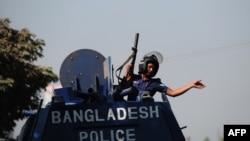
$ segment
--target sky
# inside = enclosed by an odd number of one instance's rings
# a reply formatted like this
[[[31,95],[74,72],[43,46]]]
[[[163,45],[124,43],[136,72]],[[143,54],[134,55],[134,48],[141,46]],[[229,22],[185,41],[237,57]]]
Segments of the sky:
[[[108,0],[104,1],[98,0],[77,0],[73,1],[61,0],[56,0],[52,1],[46,0],[41,1],[31,0],[20,1],[10,0],[0,0],[0,18],[9,18],[11,22],[10,26],[15,29],[27,28],[39,38],[45,40],[46,44],[43,49],[44,57],[35,62],[39,65],[52,67],[54,72],[59,75],[61,65],[64,59],[71,53],[80,49],[92,49],[98,51],[106,57],[111,56],[114,68],[118,68],[127,58],[132,53],[131,48],[134,44],[135,33],[140,33],[137,58],[136,63],[141,59],[143,55],[151,51],[158,51],[163,55],[164,59],[156,76],[161,78],[162,82],[171,88],[176,89],[196,80],[201,80],[207,87],[201,90],[192,89],[183,95],[174,98],[168,97],[172,108],[180,126],[188,126],[183,131],[184,136],[191,138],[191,141],[203,141],[205,137],[209,137],[211,141],[216,141],[219,135],[223,136],[223,126],[226,124],[250,124],[250,113],[249,109],[250,105],[249,99],[250,69],[250,0],[158,0],[154,1],[144,0]],[[160,100],[159,94],[154,99]]]

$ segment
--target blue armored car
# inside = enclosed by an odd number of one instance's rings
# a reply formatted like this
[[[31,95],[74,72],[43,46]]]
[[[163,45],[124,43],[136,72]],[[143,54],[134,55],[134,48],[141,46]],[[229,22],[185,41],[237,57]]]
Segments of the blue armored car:
[[[157,102],[145,92],[139,99],[133,101],[125,100],[127,99],[122,97],[133,92],[129,87],[125,88],[121,88],[117,91],[118,85],[113,85],[113,69],[111,61],[111,57],[105,57],[97,51],[89,49],[80,49],[68,55],[62,63],[60,71],[60,81],[63,87],[55,90],[51,102],[45,107],[40,106],[35,114],[30,115],[27,121],[23,127],[18,140],[25,141],[184,141],[185,139],[181,129],[172,111],[166,96],[162,95],[163,101]],[[120,96],[120,100],[114,99],[114,93]],[[137,36],[135,46],[137,46],[138,38],[138,33]],[[136,52],[136,48],[132,48]]]

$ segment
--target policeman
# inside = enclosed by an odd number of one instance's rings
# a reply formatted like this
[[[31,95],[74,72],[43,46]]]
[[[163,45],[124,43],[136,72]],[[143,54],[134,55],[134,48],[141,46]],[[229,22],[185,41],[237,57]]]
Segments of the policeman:
[[[157,74],[159,67],[159,60],[156,55],[152,54],[149,56],[145,56],[144,55],[143,60],[140,61],[139,66],[139,72],[138,70],[139,75],[134,75],[129,76],[128,71],[131,66],[131,64],[127,66],[127,70],[125,72],[125,76],[128,82],[129,81],[133,81],[133,86],[137,91],[142,92],[140,91],[145,91],[149,92],[150,96],[153,97],[156,92],[164,93],[165,94],[172,97],[175,97],[183,94],[189,90],[193,88],[201,89],[205,88],[205,85],[201,83],[201,80],[197,80],[177,89],[172,89],[164,84],[162,83],[160,78],[152,78]],[[138,95],[134,93],[128,95],[128,101],[138,99]]]

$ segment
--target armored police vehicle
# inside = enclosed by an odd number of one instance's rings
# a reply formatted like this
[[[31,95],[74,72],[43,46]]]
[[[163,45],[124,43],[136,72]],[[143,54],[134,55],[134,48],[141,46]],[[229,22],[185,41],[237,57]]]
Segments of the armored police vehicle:
[[[173,113],[165,95],[162,95],[163,101],[161,102],[157,102],[146,93],[140,96],[141,98],[134,101],[129,101],[124,99],[123,96],[133,92],[129,87],[125,88],[118,85],[114,85],[113,78],[114,77],[111,57],[105,57],[100,53],[94,50],[88,49],[80,49],[68,55],[62,63],[60,71],[60,80],[63,88],[55,89],[55,96],[52,97],[52,101],[47,106],[43,108],[40,106],[36,113],[30,116],[24,126],[18,140],[27,141],[113,141],[184,141],[185,139],[181,129]],[[137,50],[137,46],[139,34],[137,33],[132,55],[133,63],[134,63]],[[117,94],[119,98],[117,99]]]

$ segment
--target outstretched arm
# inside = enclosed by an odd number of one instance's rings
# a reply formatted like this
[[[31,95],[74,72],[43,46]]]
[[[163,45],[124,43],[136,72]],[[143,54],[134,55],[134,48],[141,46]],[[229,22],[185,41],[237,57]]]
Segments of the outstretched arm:
[[[167,89],[165,93],[170,96],[175,97],[183,94],[192,88],[202,89],[205,88],[205,85],[201,83],[201,80],[197,80],[199,81],[195,81],[183,87],[173,90],[170,88]]]

